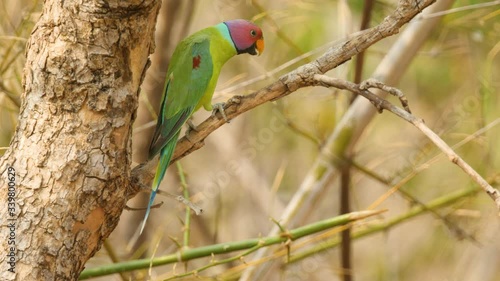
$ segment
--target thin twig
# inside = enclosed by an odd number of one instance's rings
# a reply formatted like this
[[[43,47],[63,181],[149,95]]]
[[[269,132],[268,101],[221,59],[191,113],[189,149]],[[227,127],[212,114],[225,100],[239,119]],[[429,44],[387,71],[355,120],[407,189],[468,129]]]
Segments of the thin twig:
[[[475,9],[479,9],[493,6],[500,5],[500,1],[496,0],[498,1],[493,1],[484,3],[480,3],[471,5],[464,6],[446,10],[444,11],[433,13],[432,14],[420,15],[414,19],[416,20],[420,20],[432,18],[437,17],[441,17],[450,14]]]
[[[447,155],[450,161],[458,166],[492,198],[500,212],[500,191],[494,188],[465,161],[433,131],[427,126],[425,124],[423,120],[400,108],[393,105],[389,102],[381,98],[367,90],[363,89],[361,86],[354,83],[318,74],[314,76],[314,77],[318,84],[325,86],[348,90],[366,98],[378,108],[388,110],[416,127],[426,136],[446,155]]]
[[[401,104],[405,110],[409,113],[411,113],[411,111],[408,104],[408,101],[404,94],[399,89],[385,85],[384,83],[373,78],[370,78],[360,83],[360,89],[363,90],[367,90],[371,88],[377,88],[381,90],[398,98],[399,99]]]
[[[435,217],[440,220],[455,234],[461,239],[465,238],[479,245],[477,239],[452,221],[446,216],[442,215],[436,210],[428,208],[425,203],[418,199],[402,188],[405,184],[420,172],[424,170],[424,168],[429,167],[429,163],[431,160],[414,169],[406,176],[394,184],[391,183],[391,180],[386,179],[376,173],[365,168],[355,162],[351,163],[357,170],[369,177],[387,186],[393,186],[374,202],[367,207],[367,209],[375,209],[392,194],[397,191],[407,200],[413,205],[419,205],[425,210],[431,213]]]

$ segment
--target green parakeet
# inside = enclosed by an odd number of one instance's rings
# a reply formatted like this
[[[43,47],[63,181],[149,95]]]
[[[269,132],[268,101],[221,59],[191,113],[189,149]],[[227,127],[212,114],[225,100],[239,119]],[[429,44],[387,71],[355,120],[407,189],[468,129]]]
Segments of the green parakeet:
[[[181,128],[191,115],[202,106],[207,110],[213,110],[211,101],[222,66],[232,57],[238,54],[247,53],[253,55],[259,55],[263,52],[264,44],[262,31],[258,26],[248,21],[239,19],[228,21],[200,30],[181,41],[177,46],[171,58],[167,73],[161,105],[156,127],[149,150],[149,160],[159,153],[159,161],[152,185],[152,191],[140,232],[143,232],[148,216],[159,186],[173,155]]]

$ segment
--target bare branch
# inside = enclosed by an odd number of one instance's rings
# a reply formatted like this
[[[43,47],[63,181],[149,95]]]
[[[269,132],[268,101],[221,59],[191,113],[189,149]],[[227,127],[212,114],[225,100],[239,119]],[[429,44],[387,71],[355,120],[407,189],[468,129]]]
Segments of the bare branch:
[[[364,88],[367,86],[361,86],[354,83],[322,75],[315,75],[314,77],[320,85],[333,87],[350,91],[366,98],[376,106],[380,110],[384,109],[391,112],[414,125],[416,127],[427,137],[446,155],[447,155],[450,161],[458,166],[493,199],[498,209],[500,210],[500,191],[494,188],[466,162],[443,140],[433,131],[427,126],[421,118],[417,118],[409,112],[393,105],[389,102],[381,98]],[[378,88],[392,92],[399,92],[402,96],[402,94],[399,90],[395,91],[393,87],[388,87],[378,82],[377,88]]]
[[[370,88],[376,88],[386,92],[396,97],[400,100],[401,104],[405,110],[409,113],[411,113],[411,111],[409,107],[407,98],[405,96],[402,92],[402,91],[396,88],[388,86],[380,81],[379,81],[375,79],[371,78],[367,80],[362,82],[359,87],[362,90],[367,90]]]

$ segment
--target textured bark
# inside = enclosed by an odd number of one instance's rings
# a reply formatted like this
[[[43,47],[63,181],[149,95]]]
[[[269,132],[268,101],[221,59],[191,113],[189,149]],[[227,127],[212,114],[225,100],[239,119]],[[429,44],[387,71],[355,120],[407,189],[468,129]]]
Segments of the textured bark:
[[[27,61],[24,73],[25,91],[19,117],[19,123],[9,149],[0,160],[0,198],[7,198],[7,169],[12,166],[15,170],[15,183],[17,187],[15,197],[15,239],[16,253],[15,274],[7,270],[12,267],[3,253],[0,257],[0,279],[33,280],[76,280],[83,269],[86,261],[96,252],[115,227],[127,200],[126,196],[131,164],[131,133],[138,102],[139,87],[148,64],[148,57],[154,48],[153,33],[160,1],[74,1],[46,0],[42,15],[31,36],[27,48]],[[6,204],[0,204],[2,254],[7,246],[6,242],[11,232],[3,231],[11,221]]]

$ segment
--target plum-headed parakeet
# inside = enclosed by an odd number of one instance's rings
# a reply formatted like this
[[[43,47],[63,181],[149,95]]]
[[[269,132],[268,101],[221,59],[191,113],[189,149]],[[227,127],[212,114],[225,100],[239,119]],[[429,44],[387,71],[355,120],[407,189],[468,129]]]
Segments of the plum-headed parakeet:
[[[181,128],[191,115],[202,106],[207,110],[213,110],[211,101],[222,66],[232,57],[238,54],[247,53],[253,55],[260,55],[264,48],[263,34],[260,28],[249,21],[239,19],[228,21],[200,30],[181,41],[177,46],[171,58],[167,73],[161,105],[156,127],[149,150],[149,159],[153,158],[156,154],[160,154],[155,176],[152,185],[152,191],[140,232],[142,233],[157,191],[171,160]]]

